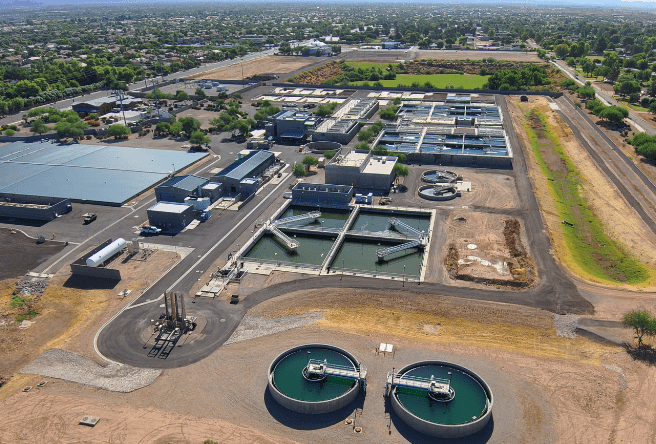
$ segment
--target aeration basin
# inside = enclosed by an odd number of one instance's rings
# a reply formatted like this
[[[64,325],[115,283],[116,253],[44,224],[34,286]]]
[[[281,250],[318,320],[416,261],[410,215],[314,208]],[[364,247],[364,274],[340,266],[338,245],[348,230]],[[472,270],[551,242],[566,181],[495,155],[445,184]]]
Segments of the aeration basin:
[[[295,412],[314,414],[333,412],[351,403],[366,383],[366,369],[349,353],[341,349],[329,345],[315,344],[310,344],[293,348],[284,352],[275,359],[269,367],[268,388],[273,398],[284,407]]]
[[[488,422],[492,414],[493,398],[491,390],[482,378],[464,367],[455,364],[439,361],[426,361],[412,364],[395,373],[388,375],[388,387],[393,410],[405,423],[414,429],[425,434],[442,438],[455,438],[467,436],[480,431]]]

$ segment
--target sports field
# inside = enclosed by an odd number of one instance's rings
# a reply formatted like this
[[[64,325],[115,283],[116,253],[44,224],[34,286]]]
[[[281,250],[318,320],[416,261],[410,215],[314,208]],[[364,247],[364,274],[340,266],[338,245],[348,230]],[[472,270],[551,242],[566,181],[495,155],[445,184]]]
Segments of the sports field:
[[[410,86],[417,81],[423,87],[426,82],[430,82],[433,88],[442,88],[451,87],[467,89],[482,89],[489,76],[458,74],[441,74],[423,75],[401,74],[394,80],[380,80],[380,83],[385,87]],[[359,82],[351,82],[352,85],[361,85],[365,83],[373,84],[373,82],[357,81]]]

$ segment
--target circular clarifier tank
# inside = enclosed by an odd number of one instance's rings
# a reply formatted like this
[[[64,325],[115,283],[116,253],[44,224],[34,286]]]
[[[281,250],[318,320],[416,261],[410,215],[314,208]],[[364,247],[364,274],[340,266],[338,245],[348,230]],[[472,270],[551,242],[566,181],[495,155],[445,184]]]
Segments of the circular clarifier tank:
[[[478,375],[459,365],[438,361],[427,361],[413,364],[401,369],[395,376],[391,394],[392,407],[396,414],[413,429],[432,436],[443,438],[454,438],[468,436],[481,430],[488,422],[491,416],[493,403],[493,395],[487,384]],[[433,386],[432,390],[426,387]]]
[[[269,367],[268,386],[272,396],[280,405],[297,412],[315,414],[332,412],[345,406],[354,400],[364,383],[366,369],[350,354],[344,350],[329,345],[315,344],[309,344],[290,349],[278,356]]]
[[[419,187],[418,192],[421,197],[428,200],[439,201],[444,201],[453,199],[457,197],[458,195],[457,189],[453,186],[449,185],[427,185]]]
[[[434,184],[442,184],[455,183],[459,175],[450,171],[442,170],[429,170],[422,173],[421,180],[424,182]]]

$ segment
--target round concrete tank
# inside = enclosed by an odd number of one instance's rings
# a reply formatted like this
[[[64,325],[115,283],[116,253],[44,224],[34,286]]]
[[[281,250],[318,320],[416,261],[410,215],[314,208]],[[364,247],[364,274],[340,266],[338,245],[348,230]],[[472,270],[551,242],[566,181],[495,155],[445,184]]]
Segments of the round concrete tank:
[[[310,414],[317,414],[333,412],[351,403],[357,396],[361,388],[365,388],[366,369],[358,361],[354,356],[344,350],[333,346],[321,344],[309,344],[296,347],[286,351],[273,360],[268,370],[268,388],[273,398],[284,407],[295,412]]]
[[[421,179],[423,182],[435,184],[442,184],[455,183],[458,178],[458,174],[450,171],[444,170],[429,170],[422,173]]]
[[[419,196],[425,199],[435,201],[444,201],[451,200],[458,197],[458,191],[453,185],[426,185],[419,187],[418,192]]]
[[[405,367],[396,373],[395,382],[400,382],[392,386],[390,397],[393,410],[408,426],[422,433],[439,438],[458,438],[474,434],[487,425],[492,414],[493,400],[492,392],[484,380],[467,368],[451,363],[439,361],[422,361]],[[443,394],[438,389],[433,393],[429,390],[416,388],[418,381],[426,381],[427,383],[441,385]],[[404,379],[412,382],[403,384]]]
[[[93,255],[86,259],[86,265],[90,267],[95,267],[103,263],[109,258],[121,250],[126,247],[127,243],[123,238],[119,238],[114,241]]]

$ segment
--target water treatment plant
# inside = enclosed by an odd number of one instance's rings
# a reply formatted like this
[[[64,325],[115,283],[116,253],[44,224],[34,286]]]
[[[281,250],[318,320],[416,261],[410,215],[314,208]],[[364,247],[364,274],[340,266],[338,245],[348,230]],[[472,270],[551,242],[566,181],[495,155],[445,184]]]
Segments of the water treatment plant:
[[[325,207],[310,207],[297,205],[289,201],[278,211],[279,215],[265,224],[241,253],[242,261],[254,263],[266,263],[278,266],[290,266],[294,268],[311,269],[324,273],[358,273],[373,276],[421,280],[426,266],[426,250],[430,242],[434,213],[430,211],[422,211],[409,209],[395,210],[379,207],[348,206],[343,208]]]
[[[392,371],[387,376],[386,395],[390,397],[392,407],[397,415],[412,428],[425,434],[441,438],[458,438],[474,434],[486,426],[492,415],[493,399],[492,392],[484,380],[467,368],[451,363],[439,361],[425,361],[409,365],[396,372]]]
[[[311,344],[296,347],[286,351],[273,360],[269,368],[268,379],[268,389],[276,401],[286,408],[299,413],[318,414],[333,412],[351,403],[358,395],[360,390],[365,391],[367,370],[356,358],[346,351],[330,345]]]
[[[45,216],[40,223],[14,222],[23,212],[8,213],[1,223],[52,244],[61,239],[63,252],[44,261],[37,271],[67,292],[72,287],[103,313],[88,330],[91,338],[81,351],[110,366],[97,371],[140,382],[140,372],[155,374],[152,388],[136,394],[219,424],[205,439],[224,425],[238,420],[244,429],[238,439],[255,443],[263,433],[297,442],[348,440],[425,443],[444,438],[463,438],[462,442],[485,443],[511,442],[517,423],[532,425],[524,400],[539,409],[541,390],[526,396],[532,375],[517,362],[531,351],[509,326],[540,330],[540,341],[553,345],[554,313],[590,313],[575,288],[554,262],[534,197],[523,149],[504,96],[397,89],[253,84],[241,93],[244,116],[273,107],[284,107],[251,127],[253,150],[243,150],[249,140],[216,128],[207,131],[209,146],[191,149],[175,137],[130,136],[132,145],[162,144],[163,150],[121,147],[121,141],[94,140],[73,145],[42,143],[0,145],[0,166],[9,172],[0,182],[0,206],[15,207],[21,194],[66,191],[65,199],[23,199]],[[208,122],[222,113],[204,104],[180,111]],[[360,129],[372,130],[369,150],[355,137]],[[314,115],[314,108],[338,102],[337,108]],[[310,59],[280,55],[273,60],[294,58],[298,64]],[[488,353],[486,340],[497,345],[498,353]],[[533,435],[526,433],[520,439],[530,443]],[[558,375],[558,363],[546,370]],[[168,441],[197,440],[198,435]],[[95,216],[84,225],[82,215]]]

